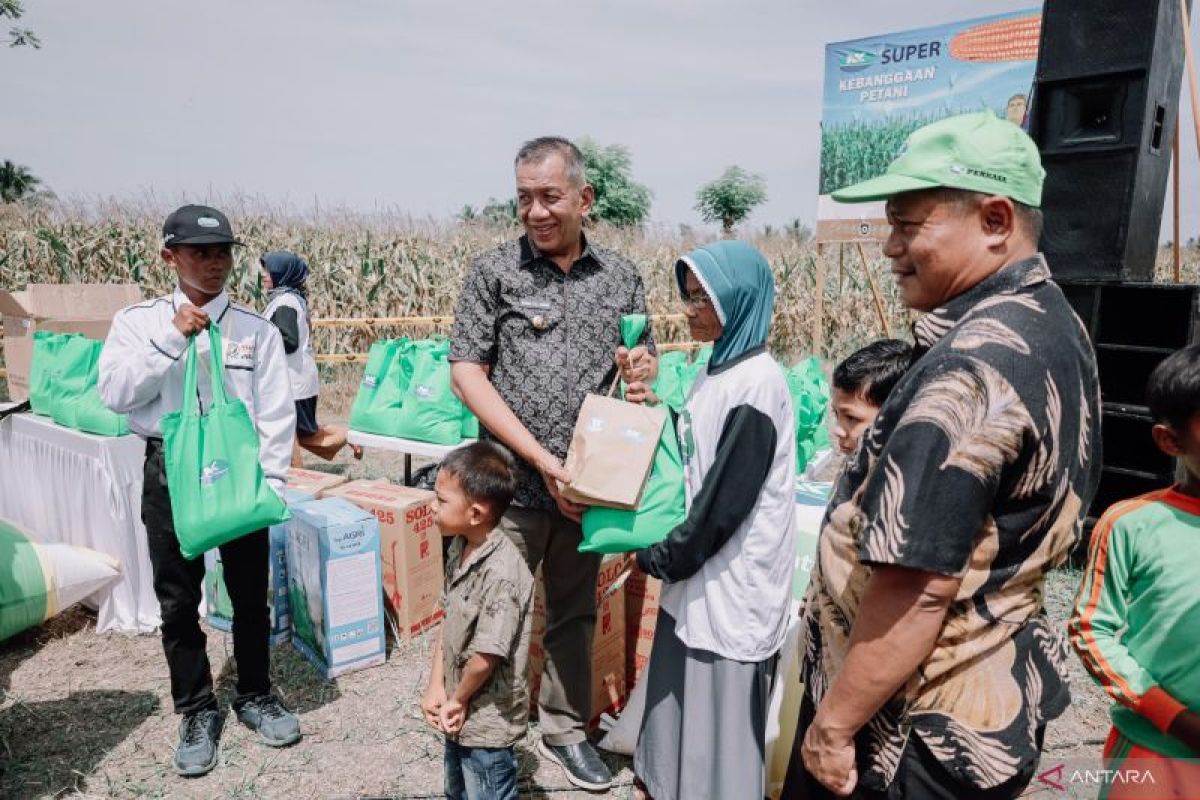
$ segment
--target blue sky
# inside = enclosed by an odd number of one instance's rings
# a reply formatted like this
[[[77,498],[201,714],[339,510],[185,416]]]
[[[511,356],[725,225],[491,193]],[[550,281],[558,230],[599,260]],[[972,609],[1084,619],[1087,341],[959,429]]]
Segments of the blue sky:
[[[43,49],[0,49],[0,94],[6,101],[0,128],[0,156],[25,164],[63,197],[143,197],[148,191],[165,203],[241,193],[306,212],[315,205],[370,211],[384,207],[437,218],[512,192],[511,157],[523,139],[551,132],[629,146],[637,178],[653,190],[655,222],[699,224],[693,205],[695,189],[733,163],[766,176],[770,200],[751,219],[759,225],[815,216],[824,44],[1030,7],[1031,0],[888,2],[881,0],[616,1],[604,3],[558,3],[536,0],[517,3],[272,0],[207,0],[203,2],[26,0],[25,24],[40,34]],[[1185,197],[1198,197],[1195,140],[1184,136]]]

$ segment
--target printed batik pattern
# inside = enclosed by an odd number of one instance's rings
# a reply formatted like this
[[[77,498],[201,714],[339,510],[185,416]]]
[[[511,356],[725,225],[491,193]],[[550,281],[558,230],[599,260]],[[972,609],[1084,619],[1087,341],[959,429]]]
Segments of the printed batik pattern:
[[[887,401],[836,485],[821,537],[816,568],[805,602],[803,671],[811,700],[819,705],[844,663],[851,633],[872,569],[891,565],[961,577],[962,582],[934,649],[911,679],[858,734],[859,775],[865,788],[883,789],[892,781],[910,735],[916,735],[958,780],[985,789],[1006,782],[1039,756],[1038,731],[1069,703],[1063,636],[1047,622],[1042,603],[1043,576],[1065,561],[1078,536],[1099,476],[1099,389],[1093,352],[1082,326],[1040,257],[1010,266],[914,324],[917,359]]]

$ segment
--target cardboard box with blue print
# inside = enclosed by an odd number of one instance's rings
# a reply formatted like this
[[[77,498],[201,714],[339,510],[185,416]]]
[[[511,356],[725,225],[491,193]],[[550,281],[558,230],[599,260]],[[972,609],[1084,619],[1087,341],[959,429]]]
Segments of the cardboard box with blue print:
[[[327,678],[384,663],[385,658],[384,624],[380,588],[381,578],[378,522],[373,515],[341,498],[329,497],[294,507],[287,540],[289,600],[291,604],[293,644]]]

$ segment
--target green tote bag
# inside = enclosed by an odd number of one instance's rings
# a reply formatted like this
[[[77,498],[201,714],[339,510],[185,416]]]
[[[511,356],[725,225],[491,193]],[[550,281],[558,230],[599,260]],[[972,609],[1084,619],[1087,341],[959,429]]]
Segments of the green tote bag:
[[[818,449],[829,447],[829,434],[826,422],[826,414],[830,401],[831,392],[829,382],[822,371],[820,361],[814,357],[810,357],[783,372],[792,398],[795,420],[795,430],[797,450],[797,471],[803,471]]]
[[[94,380],[90,387],[78,400],[75,411],[77,430],[97,435],[115,437],[130,434],[127,416],[117,414],[106,407],[100,396]]]
[[[466,409],[452,391],[451,368],[449,360],[449,341],[434,339],[415,343],[414,349],[405,355],[405,371],[411,373],[395,435],[410,440],[445,445],[457,445],[462,439]]]
[[[176,534],[184,557],[192,560],[206,551],[251,532],[285,521],[291,517],[284,502],[267,484],[259,458],[259,438],[243,401],[228,398],[225,388],[220,329],[209,324],[212,401],[207,413],[199,413],[197,395],[197,349],[195,337],[190,338],[185,366],[182,408],[162,416],[166,473]]]
[[[668,418],[662,432],[649,477],[643,491],[639,508],[633,511],[593,506],[584,511],[582,521],[583,538],[578,548],[580,552],[619,553],[640,549],[661,541],[686,518],[686,501],[682,458],[672,420]]]
[[[51,397],[55,380],[58,354],[71,335],[45,331],[36,331],[34,335],[34,340],[29,383],[29,398],[33,413],[43,416],[51,416]]]
[[[98,361],[102,343],[79,335],[70,335],[57,354],[51,376],[53,382],[49,391],[50,414],[56,423],[64,427],[75,428],[77,424],[77,406],[88,388],[95,386],[98,378]]]
[[[583,538],[578,548],[580,552],[619,553],[640,549],[663,540],[667,534],[686,518],[686,502],[683,473],[683,463],[671,417],[669,415],[661,433],[649,475],[637,510],[625,510],[596,506],[589,507],[584,511],[582,522]],[[630,314],[621,319],[621,336],[623,344],[631,350],[636,345],[647,327],[647,316],[642,314]],[[678,376],[679,359],[668,352],[660,362],[656,390],[663,380],[663,360],[667,361],[668,381]]]
[[[403,393],[406,387],[401,370],[401,354],[407,349],[409,342],[406,338],[377,341],[371,345],[363,378],[351,410],[350,428],[357,431],[383,435],[394,435],[402,403]]]

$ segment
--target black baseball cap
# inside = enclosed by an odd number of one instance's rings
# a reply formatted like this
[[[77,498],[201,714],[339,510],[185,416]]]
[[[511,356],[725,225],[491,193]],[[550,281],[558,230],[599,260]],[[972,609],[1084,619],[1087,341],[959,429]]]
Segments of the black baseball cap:
[[[198,205],[185,205],[170,214],[164,223],[162,231],[164,248],[182,244],[221,244],[244,245],[234,237],[230,223],[226,216],[214,208]]]

